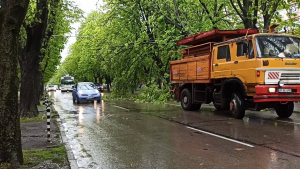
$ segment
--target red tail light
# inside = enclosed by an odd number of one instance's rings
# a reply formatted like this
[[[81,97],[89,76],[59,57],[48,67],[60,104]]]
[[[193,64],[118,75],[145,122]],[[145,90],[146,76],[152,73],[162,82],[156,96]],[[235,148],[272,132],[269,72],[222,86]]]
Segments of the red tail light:
[[[257,77],[260,77],[260,71],[257,71]]]

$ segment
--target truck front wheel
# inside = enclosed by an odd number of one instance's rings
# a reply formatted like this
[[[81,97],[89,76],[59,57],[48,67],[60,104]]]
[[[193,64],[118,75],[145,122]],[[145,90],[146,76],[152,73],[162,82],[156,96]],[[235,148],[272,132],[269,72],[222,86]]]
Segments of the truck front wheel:
[[[233,93],[231,98],[230,105],[230,111],[231,111],[233,116],[238,119],[242,119],[244,117],[245,113],[245,100],[243,96],[241,94],[237,93]]]
[[[294,110],[294,104],[293,102],[289,102],[286,104],[282,104],[278,103],[275,108],[276,112],[278,116],[283,118],[287,118],[291,116]]]
[[[186,88],[181,92],[180,101],[181,101],[181,105],[182,109],[189,111],[193,110],[192,100],[192,96],[190,91]]]

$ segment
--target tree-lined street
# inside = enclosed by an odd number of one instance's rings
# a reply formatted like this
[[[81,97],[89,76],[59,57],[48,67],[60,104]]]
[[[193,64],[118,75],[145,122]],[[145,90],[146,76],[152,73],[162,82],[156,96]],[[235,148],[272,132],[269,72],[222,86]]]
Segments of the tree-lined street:
[[[299,168],[300,148],[300,115],[299,111],[300,91],[300,47],[299,0],[133,0],[102,0],[96,1],[74,0],[0,0],[0,168],[51,168],[68,167],[71,159],[80,168]],[[56,120],[61,121],[67,140],[61,139]],[[48,105],[48,94],[54,101],[54,106]],[[69,150],[75,157],[67,159]],[[55,135],[50,135],[52,128]]]

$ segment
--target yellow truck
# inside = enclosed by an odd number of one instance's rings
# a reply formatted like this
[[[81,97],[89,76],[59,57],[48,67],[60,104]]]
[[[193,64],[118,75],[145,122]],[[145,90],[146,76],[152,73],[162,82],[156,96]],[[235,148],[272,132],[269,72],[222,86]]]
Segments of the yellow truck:
[[[171,52],[171,59],[175,52],[181,55],[181,60],[170,61],[170,77],[173,88],[172,91],[184,110],[191,111],[200,109],[201,104],[206,104],[213,103],[217,110],[229,110],[235,118],[243,118],[247,109],[258,111],[267,108],[274,108],[278,116],[287,118],[292,115],[295,101],[300,101],[300,38],[296,36],[274,33],[274,26],[270,26],[269,33],[260,33],[255,29],[221,30],[216,29],[190,36],[177,42],[177,45],[191,46],[178,51]]]

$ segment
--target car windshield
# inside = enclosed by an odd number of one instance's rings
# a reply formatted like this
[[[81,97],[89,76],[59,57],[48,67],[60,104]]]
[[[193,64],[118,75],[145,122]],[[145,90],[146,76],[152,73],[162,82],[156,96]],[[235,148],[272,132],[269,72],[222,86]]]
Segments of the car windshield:
[[[55,87],[53,85],[49,85],[49,87]]]
[[[96,86],[92,83],[88,83],[84,84],[78,84],[78,89],[81,90],[91,90],[96,89]]]
[[[256,39],[256,44],[257,48],[258,58],[300,58],[300,47],[299,49],[300,38],[293,37],[287,36],[257,36]]]

